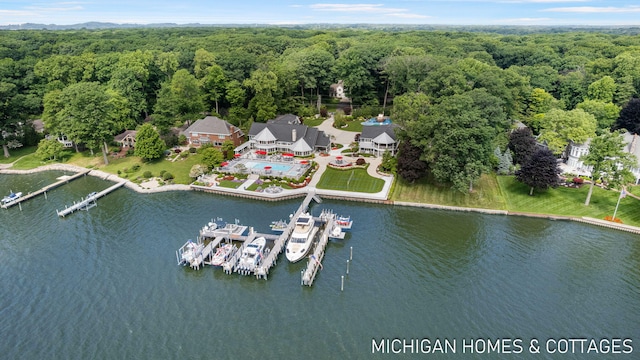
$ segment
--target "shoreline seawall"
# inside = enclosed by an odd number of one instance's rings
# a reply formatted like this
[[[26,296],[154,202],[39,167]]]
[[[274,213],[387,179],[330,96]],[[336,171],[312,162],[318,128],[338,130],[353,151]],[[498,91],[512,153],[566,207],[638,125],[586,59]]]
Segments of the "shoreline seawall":
[[[343,194],[332,196],[330,191],[313,189],[317,194],[327,198],[360,202],[377,203],[398,206],[426,208],[430,209],[463,212],[473,212],[494,215],[520,216],[553,220],[573,221],[632,233],[640,234],[640,227],[631,226],[588,217],[576,217],[548,214],[513,212],[505,210],[460,207],[434,204],[406,202],[368,198],[364,195],[350,196]],[[248,198],[265,201],[275,201],[286,200],[303,196],[302,192],[274,194],[263,196],[242,193],[229,189],[220,190],[202,186],[178,184],[165,185],[154,188],[142,188],[137,184],[113,174],[98,170],[91,170],[88,175],[115,182],[126,181],[124,186],[139,193],[155,193],[173,191],[201,191],[214,193],[222,195]],[[28,170],[0,169],[0,174],[19,175],[30,174],[47,171],[61,171],[80,172],[88,170],[83,167],[67,164],[51,164]],[[302,191],[306,194],[307,190]]]

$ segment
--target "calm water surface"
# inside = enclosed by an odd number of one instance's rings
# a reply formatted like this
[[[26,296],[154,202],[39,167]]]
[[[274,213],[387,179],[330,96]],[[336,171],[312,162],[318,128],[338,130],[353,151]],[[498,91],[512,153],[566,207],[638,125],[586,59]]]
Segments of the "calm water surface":
[[[99,200],[96,208],[59,219],[54,211],[112,183],[86,176],[21,206],[0,211],[0,359],[132,359],[137,358],[184,359],[395,358],[425,358],[639,359],[640,350],[640,239],[635,235],[567,222],[461,213],[333,201],[312,205],[312,213],[318,215],[324,207],[354,218],[354,228],[344,241],[329,242],[323,268],[311,289],[300,285],[300,272],[304,264],[289,264],[283,256],[266,281],[206,268],[198,271],[176,266],[175,251],[213,217],[235,218],[264,232],[272,220],[285,219],[299,204],[298,200],[270,203],[189,192],[142,195],[123,188]],[[634,353],[626,355],[530,354],[527,348],[532,337],[544,342],[550,338],[632,338]],[[372,354],[372,339],[447,339],[458,343],[457,353],[445,355],[423,354]],[[462,339],[523,339],[523,354],[462,354]],[[0,175],[0,196],[12,191],[30,192],[54,181],[61,171],[19,176]],[[339,284],[352,246],[354,258],[342,293]]]

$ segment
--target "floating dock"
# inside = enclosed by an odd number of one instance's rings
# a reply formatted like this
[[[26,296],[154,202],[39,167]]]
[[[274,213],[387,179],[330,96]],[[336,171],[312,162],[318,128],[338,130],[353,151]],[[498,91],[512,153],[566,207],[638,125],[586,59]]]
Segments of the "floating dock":
[[[85,170],[87,171],[80,172],[73,175],[67,176],[60,180],[52,184],[46,186],[34,192],[20,197],[15,200],[2,205],[1,206],[2,208],[7,209],[12,206],[16,205],[33,198],[44,193],[46,198],[46,192],[51,190],[59,186],[74,180],[90,172],[92,170]]]
[[[268,234],[255,232],[253,228],[238,224],[238,220],[233,223],[225,223],[219,218],[210,222],[200,230],[198,242],[194,243],[190,240],[181,247],[176,253],[178,264],[187,265],[198,271],[202,265],[211,265],[210,261],[217,248],[224,242],[239,241],[243,243],[227,261],[222,264],[223,272],[230,274],[235,272],[244,275],[254,275],[258,278],[267,279],[270,269],[276,265],[279,254],[284,251],[286,243],[290,237],[295,227],[297,218],[307,211],[312,199],[319,203],[323,201],[314,193],[309,192],[295,213],[291,215],[291,219],[287,225],[280,234]],[[337,216],[331,211],[326,210],[318,217],[314,217],[314,221],[322,223],[323,230],[313,249],[313,253],[309,257],[306,269],[302,271],[302,285],[311,286],[321,265],[327,243],[330,238],[344,239],[344,233],[336,222]],[[263,259],[257,266],[249,268],[238,268],[239,260],[248,244],[258,237],[264,237],[268,242],[272,242],[272,246],[267,246],[263,254]],[[204,239],[212,239],[208,244]],[[340,229],[339,234],[335,232],[336,228]]]
[[[87,197],[69,207],[67,207],[63,210],[60,211],[56,210],[59,217],[64,217],[76,211],[81,210],[86,210],[96,205],[95,201],[100,198],[121,187],[126,183],[126,181],[122,181],[102,191]]]

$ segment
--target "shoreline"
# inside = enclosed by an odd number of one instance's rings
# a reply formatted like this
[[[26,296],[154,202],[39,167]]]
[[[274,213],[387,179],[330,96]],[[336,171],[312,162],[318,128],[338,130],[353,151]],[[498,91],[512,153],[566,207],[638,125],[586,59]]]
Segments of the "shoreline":
[[[136,192],[145,194],[175,191],[198,191],[209,192],[227,196],[233,196],[265,201],[278,201],[301,197],[311,191],[323,197],[331,199],[384,204],[396,206],[413,207],[450,211],[465,212],[473,212],[492,215],[520,216],[532,218],[541,218],[551,220],[573,221],[632,233],[640,234],[640,227],[616,223],[588,217],[574,217],[561,215],[515,212],[504,210],[477,208],[470,208],[435,204],[406,202],[381,199],[359,193],[354,196],[348,192],[317,189],[314,187],[301,189],[297,191],[277,194],[266,194],[262,193],[250,194],[241,193],[233,189],[221,188],[217,189],[194,185],[174,184],[151,188],[143,188],[139,185],[127,179],[123,179],[117,175],[98,170],[90,169],[88,175],[114,182],[125,181],[124,186]],[[15,175],[32,174],[47,171],[64,171],[77,172],[87,171],[85,167],[67,164],[50,164],[27,170],[18,170],[7,168],[0,168],[0,174]]]

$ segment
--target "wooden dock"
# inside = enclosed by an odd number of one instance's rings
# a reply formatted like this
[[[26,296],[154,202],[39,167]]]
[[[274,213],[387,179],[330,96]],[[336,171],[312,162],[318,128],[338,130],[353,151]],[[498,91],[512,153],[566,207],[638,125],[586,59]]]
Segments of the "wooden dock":
[[[309,256],[306,269],[301,272],[301,285],[312,286],[318,271],[318,268],[321,268],[321,263],[325,254],[325,249],[329,239],[329,235],[334,226],[335,217],[334,213],[329,215],[325,216],[326,222],[322,233],[313,251],[312,255]]]
[[[86,198],[77,203],[75,203],[71,206],[64,209],[60,211],[56,210],[58,216],[63,217],[72,213],[78,210],[84,209],[93,206],[90,204],[95,204],[95,201],[100,198],[121,187],[126,183],[126,181],[122,181],[104,190]]]
[[[47,192],[59,186],[74,180],[90,172],[92,170],[85,170],[87,171],[80,172],[73,175],[67,176],[63,179],[51,184],[44,187],[32,193],[23,196],[11,202],[1,205],[2,208],[7,209],[12,206],[16,205],[33,198],[44,193],[46,198],[46,192]]]

